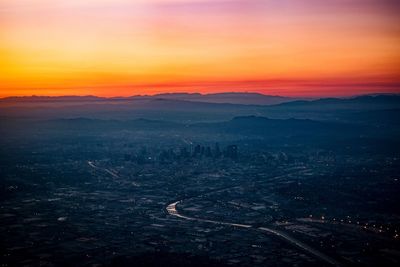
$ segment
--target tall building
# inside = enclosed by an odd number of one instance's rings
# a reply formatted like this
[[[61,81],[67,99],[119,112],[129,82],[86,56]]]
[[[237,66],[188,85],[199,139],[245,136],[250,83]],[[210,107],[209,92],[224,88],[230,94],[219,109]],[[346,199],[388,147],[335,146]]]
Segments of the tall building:
[[[214,153],[214,157],[217,158],[221,156],[221,151],[219,145],[219,143],[215,143]]]
[[[208,157],[212,157],[212,154],[211,149],[208,145],[205,149],[205,156]]]
[[[237,159],[238,157],[238,149],[237,145],[230,145],[226,147],[225,156],[232,159]]]
[[[201,146],[200,145],[196,145],[194,149],[193,156],[196,156],[200,154],[201,152]]]

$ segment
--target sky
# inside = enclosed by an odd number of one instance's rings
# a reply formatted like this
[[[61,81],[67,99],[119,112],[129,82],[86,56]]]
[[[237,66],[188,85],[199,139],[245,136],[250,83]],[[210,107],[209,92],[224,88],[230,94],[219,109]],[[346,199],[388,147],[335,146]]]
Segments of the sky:
[[[199,92],[203,93],[243,91],[276,95],[317,97],[322,96],[344,96],[383,92],[400,93],[400,1],[394,0],[129,0],[0,0],[0,97],[27,95],[79,95],[124,96],[170,92]]]

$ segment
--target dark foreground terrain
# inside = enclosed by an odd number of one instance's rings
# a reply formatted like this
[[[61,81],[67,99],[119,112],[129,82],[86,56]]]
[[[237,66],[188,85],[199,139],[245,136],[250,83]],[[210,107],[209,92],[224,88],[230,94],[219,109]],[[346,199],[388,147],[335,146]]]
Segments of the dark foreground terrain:
[[[400,262],[400,138],[400,101],[398,96],[368,96],[351,99],[325,99],[313,101],[295,101],[266,106],[236,103],[198,102],[169,96],[161,99],[140,99],[141,105],[136,105],[131,100],[63,99],[63,105],[52,99],[4,99],[0,106],[0,191],[0,266],[333,266],[398,266]]]

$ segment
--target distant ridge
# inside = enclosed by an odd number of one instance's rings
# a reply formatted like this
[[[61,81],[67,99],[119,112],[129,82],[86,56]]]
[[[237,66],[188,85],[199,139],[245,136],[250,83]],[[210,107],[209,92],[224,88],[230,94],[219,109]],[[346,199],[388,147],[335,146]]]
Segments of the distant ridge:
[[[38,96],[34,95],[32,96],[11,96],[13,97],[0,98],[1,103],[2,102],[71,102],[90,101],[94,101],[107,100],[107,98],[104,98],[91,95],[79,96],[70,95],[64,96]]]
[[[347,103],[351,104],[360,103],[375,103],[379,102],[398,103],[400,100],[400,94],[371,94],[348,97],[309,99],[294,98],[274,95],[267,95],[259,93],[247,92],[226,92],[222,93],[203,94],[199,93],[166,93],[151,95],[136,95],[128,97],[103,97],[91,95],[77,96],[79,95],[53,96],[15,96],[0,98],[0,103],[25,102],[97,102],[148,100],[172,100],[198,102],[202,102],[218,104],[260,105],[293,106],[305,106],[325,104]]]
[[[336,108],[350,106],[354,108],[359,108],[360,104],[366,107],[381,106],[386,106],[392,108],[400,108],[400,94],[377,94],[375,95],[365,95],[348,98],[323,98],[315,100],[300,100],[282,103],[276,105],[276,107],[287,108],[326,108],[332,107]]]
[[[294,98],[256,93],[248,92],[226,92],[222,93],[203,94],[197,93],[173,93],[159,94],[152,96],[145,96],[151,98],[172,99],[176,100],[193,101],[197,102],[220,103],[240,104],[249,105],[273,105],[293,101],[298,100],[298,98]],[[139,98],[144,96],[134,96],[131,98]]]
[[[293,98],[278,96],[266,95],[258,93],[251,93],[230,92],[226,93],[215,93],[211,94],[189,93],[170,93],[151,95],[139,95],[128,97],[114,97],[110,98],[93,96],[92,95],[84,96],[58,96],[58,97],[42,96],[7,97],[7,98],[0,99],[0,102],[79,102],[90,101],[94,102],[99,101],[124,101],[147,100],[161,99],[170,100],[190,101],[194,102],[219,103],[250,105],[273,105],[298,100],[297,98]]]
[[[57,129],[65,131],[70,130],[74,131],[91,130],[111,131],[120,130],[161,130],[174,131],[178,130],[184,132],[230,134],[254,135],[267,137],[276,136],[288,136],[310,134],[316,135],[334,133],[347,134],[352,133],[358,134],[361,129],[368,129],[371,127],[364,127],[357,125],[335,122],[324,122],[307,119],[275,119],[259,116],[238,116],[226,121],[203,123],[178,123],[170,121],[151,120],[142,118],[130,120],[103,120],[82,118],[62,119],[43,121],[38,125],[57,127]]]

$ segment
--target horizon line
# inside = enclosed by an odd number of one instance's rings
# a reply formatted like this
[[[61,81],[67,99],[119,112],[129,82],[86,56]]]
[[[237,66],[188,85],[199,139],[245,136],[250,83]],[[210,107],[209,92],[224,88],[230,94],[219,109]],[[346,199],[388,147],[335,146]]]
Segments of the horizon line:
[[[0,100],[29,98],[65,98],[69,97],[82,98],[90,98],[88,97],[103,99],[113,100],[122,99],[126,99],[140,97],[154,97],[164,95],[194,95],[207,96],[212,95],[235,94],[251,94],[264,96],[271,97],[278,97],[297,100],[295,99],[311,100],[331,98],[342,98],[342,99],[359,97],[366,96],[392,95],[400,95],[400,93],[390,92],[379,92],[365,93],[341,96],[308,96],[304,97],[298,96],[290,96],[271,94],[267,94],[258,92],[250,91],[244,91],[236,92],[238,91],[225,92],[221,91],[221,92],[206,93],[196,92],[171,92],[148,94],[140,94],[123,96],[119,95],[111,96],[104,96],[92,94],[71,94],[49,95],[20,95],[0,96]]]

